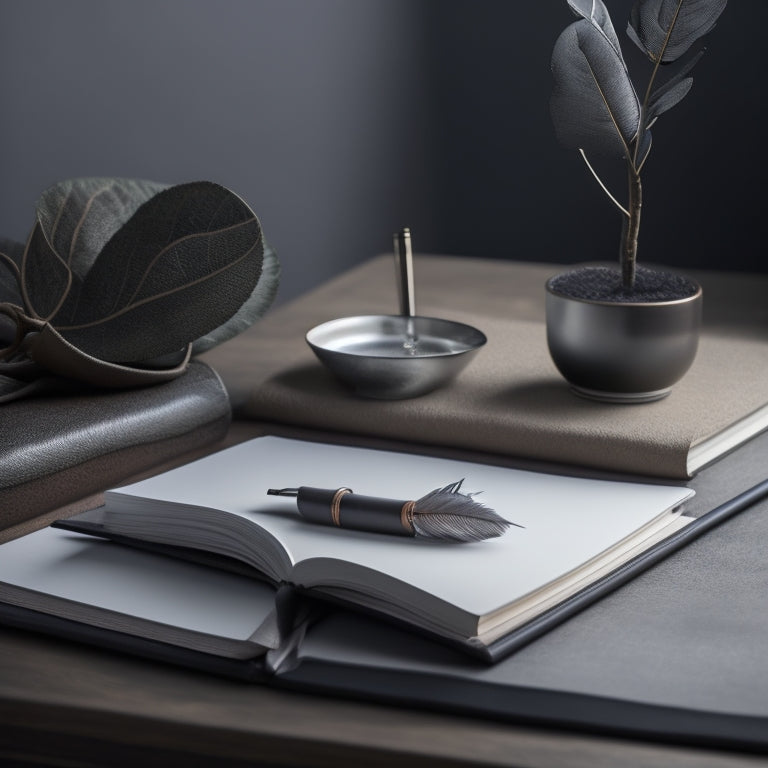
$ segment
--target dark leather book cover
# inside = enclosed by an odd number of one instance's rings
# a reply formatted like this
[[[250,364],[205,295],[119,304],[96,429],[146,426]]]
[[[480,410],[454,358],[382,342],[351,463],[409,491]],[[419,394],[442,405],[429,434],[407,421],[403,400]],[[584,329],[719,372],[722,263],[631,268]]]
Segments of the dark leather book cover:
[[[0,412],[0,531],[104,490],[138,473],[151,469],[223,438],[230,422],[231,412],[227,393],[217,373],[205,363],[193,361],[183,375],[168,382],[138,389],[114,391],[92,389],[79,393],[35,397],[3,404]]]

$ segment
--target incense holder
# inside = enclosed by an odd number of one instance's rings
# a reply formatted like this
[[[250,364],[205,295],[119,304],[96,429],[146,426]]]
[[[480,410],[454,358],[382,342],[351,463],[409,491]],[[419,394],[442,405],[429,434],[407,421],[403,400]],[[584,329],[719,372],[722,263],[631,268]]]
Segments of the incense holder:
[[[431,392],[455,377],[470,361],[474,355],[487,341],[486,336],[474,327],[462,323],[420,316],[390,315],[368,315],[336,319],[316,327],[307,333],[306,341],[320,361],[344,384],[359,396],[377,399],[403,399],[417,397]]]

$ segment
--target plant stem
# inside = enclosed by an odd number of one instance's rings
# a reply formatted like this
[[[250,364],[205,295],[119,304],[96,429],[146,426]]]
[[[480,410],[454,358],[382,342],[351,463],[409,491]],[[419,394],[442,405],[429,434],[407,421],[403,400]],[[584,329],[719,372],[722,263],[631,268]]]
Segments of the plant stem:
[[[627,162],[628,176],[628,217],[624,218],[622,231],[621,254],[622,281],[624,289],[628,292],[633,291],[635,280],[639,232],[642,204],[642,186],[640,174],[632,162]]]
[[[640,172],[648,156],[640,158],[639,154],[642,144],[642,140],[648,127],[647,122],[647,112],[654,83],[682,7],[684,0],[678,0],[673,17],[668,28],[660,51],[655,55],[651,55],[654,65],[649,79],[640,110],[640,122],[632,153],[627,158],[629,197],[627,206],[629,215],[624,220],[622,231],[621,250],[620,257],[623,287],[628,293],[633,290],[635,281],[638,240],[642,203],[642,188]]]

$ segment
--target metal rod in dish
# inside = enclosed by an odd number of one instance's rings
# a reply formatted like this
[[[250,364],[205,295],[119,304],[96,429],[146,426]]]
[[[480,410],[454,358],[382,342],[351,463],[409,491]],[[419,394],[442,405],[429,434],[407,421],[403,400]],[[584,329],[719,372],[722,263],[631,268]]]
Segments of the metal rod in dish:
[[[394,250],[400,302],[400,314],[408,319],[404,344],[404,348],[411,354],[415,354],[418,339],[413,319],[416,315],[415,302],[415,285],[413,269],[413,259],[410,230],[409,228],[404,228],[393,235]]]
[[[424,395],[448,383],[466,366],[488,339],[479,329],[463,323],[415,314],[415,285],[410,230],[404,229],[394,235],[397,285],[400,295],[400,315],[367,315],[338,318],[318,325],[306,333],[306,341],[317,357],[337,379],[359,396],[380,399],[403,399]]]

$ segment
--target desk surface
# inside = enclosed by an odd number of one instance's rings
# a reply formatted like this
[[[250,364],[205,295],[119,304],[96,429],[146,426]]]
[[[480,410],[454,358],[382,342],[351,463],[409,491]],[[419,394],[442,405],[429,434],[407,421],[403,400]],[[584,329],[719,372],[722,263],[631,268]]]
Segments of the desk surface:
[[[233,682],[18,632],[3,629],[0,633],[0,764],[15,759],[21,764],[83,766],[165,766],[170,765],[263,766],[423,766],[438,765],[475,766],[675,766],[696,768],[765,765],[763,758],[603,738],[307,695]]]

